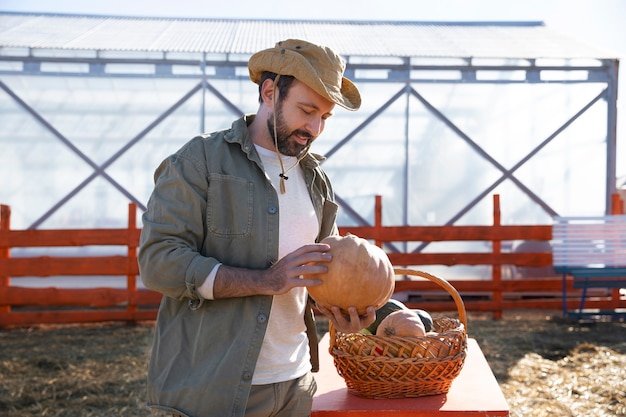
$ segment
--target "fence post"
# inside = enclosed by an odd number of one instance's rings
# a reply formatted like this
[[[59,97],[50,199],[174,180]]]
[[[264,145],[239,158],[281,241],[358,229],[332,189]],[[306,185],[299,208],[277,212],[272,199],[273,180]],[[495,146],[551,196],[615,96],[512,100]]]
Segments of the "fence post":
[[[494,257],[494,263],[492,267],[493,294],[494,309],[492,313],[494,319],[502,319],[502,303],[503,299],[502,294],[502,277],[501,252],[502,244],[501,240],[492,240],[492,249]],[[493,194],[493,226],[496,227],[501,225],[500,197],[499,194]]]
[[[619,193],[616,192],[611,195],[611,214],[614,215],[621,215],[625,214],[624,211],[624,202]]]
[[[4,233],[10,231],[10,219],[11,211],[9,206],[5,205],[0,205],[0,233]],[[9,315],[11,311],[11,305],[0,305],[0,328],[2,328],[8,324],[9,320]],[[6,273],[0,272],[0,289],[5,290],[9,288],[10,284],[10,276]],[[8,244],[5,246],[0,246],[0,259],[9,259],[10,253],[10,248]],[[7,237],[6,241],[8,242],[8,233],[6,233]]]
[[[135,319],[137,310],[137,306],[135,302],[137,291],[137,275],[131,273],[131,263],[137,258],[137,248],[138,242],[134,241],[135,232],[137,228],[136,220],[137,206],[135,203],[129,203],[128,210],[128,240],[127,247],[128,267],[127,284],[128,300],[127,309],[129,321],[131,323],[136,323]]]
[[[611,195],[611,215],[624,215],[624,202],[621,197],[620,193],[616,192]],[[612,308],[615,309],[619,308],[619,304],[621,297],[620,288],[613,288],[611,291]]]

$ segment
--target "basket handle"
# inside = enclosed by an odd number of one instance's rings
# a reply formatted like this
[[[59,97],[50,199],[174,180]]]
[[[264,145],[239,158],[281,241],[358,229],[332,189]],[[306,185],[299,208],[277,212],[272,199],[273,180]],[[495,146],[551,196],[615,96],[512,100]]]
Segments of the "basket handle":
[[[456,305],[459,315],[459,319],[464,326],[466,333],[467,331],[467,316],[464,304],[457,290],[446,280],[425,272],[406,268],[400,268],[394,267],[394,273],[397,275],[404,275],[419,276],[437,284],[448,292],[452,297]],[[329,320],[330,345],[328,350],[332,352],[336,339],[336,330]]]
[[[457,290],[446,280],[425,272],[406,268],[394,268],[394,273],[397,275],[405,275],[418,276],[434,282],[447,291],[452,297],[456,305],[459,315],[459,319],[463,324],[467,333],[467,318],[465,306]]]

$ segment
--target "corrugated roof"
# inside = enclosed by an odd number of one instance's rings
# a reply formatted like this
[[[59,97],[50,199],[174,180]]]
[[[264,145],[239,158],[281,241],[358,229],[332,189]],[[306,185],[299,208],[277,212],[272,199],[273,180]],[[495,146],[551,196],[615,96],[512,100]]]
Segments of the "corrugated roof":
[[[576,58],[615,59],[617,55],[552,31],[541,22],[405,22],[274,20],[163,18],[16,13],[0,12],[0,47],[91,50],[229,53],[251,54],[261,49],[273,46],[276,41],[293,37],[331,46],[342,56],[361,56],[495,58]]]

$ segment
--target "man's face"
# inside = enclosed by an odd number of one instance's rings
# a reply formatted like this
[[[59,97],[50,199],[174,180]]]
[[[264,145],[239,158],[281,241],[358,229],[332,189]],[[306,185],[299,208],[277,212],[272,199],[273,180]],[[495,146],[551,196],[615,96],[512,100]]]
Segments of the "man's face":
[[[278,151],[282,154],[288,156],[299,156],[323,131],[326,119],[332,115],[334,104],[318,94],[301,82],[294,80],[286,97],[280,97],[277,104],[275,117],[276,123],[276,131]],[[274,118],[271,114],[267,121],[270,137],[274,138]]]

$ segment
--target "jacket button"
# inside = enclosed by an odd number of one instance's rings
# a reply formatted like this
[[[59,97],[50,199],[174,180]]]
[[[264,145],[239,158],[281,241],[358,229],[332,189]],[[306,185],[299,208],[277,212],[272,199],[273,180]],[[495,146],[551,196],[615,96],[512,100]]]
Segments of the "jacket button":
[[[252,373],[247,371],[243,373],[242,378],[245,380],[250,380],[252,377]]]
[[[272,205],[268,207],[268,212],[271,214],[276,214],[277,212],[277,207]]]
[[[259,314],[257,317],[257,322],[260,323],[265,323],[267,320],[267,316],[264,314]]]

